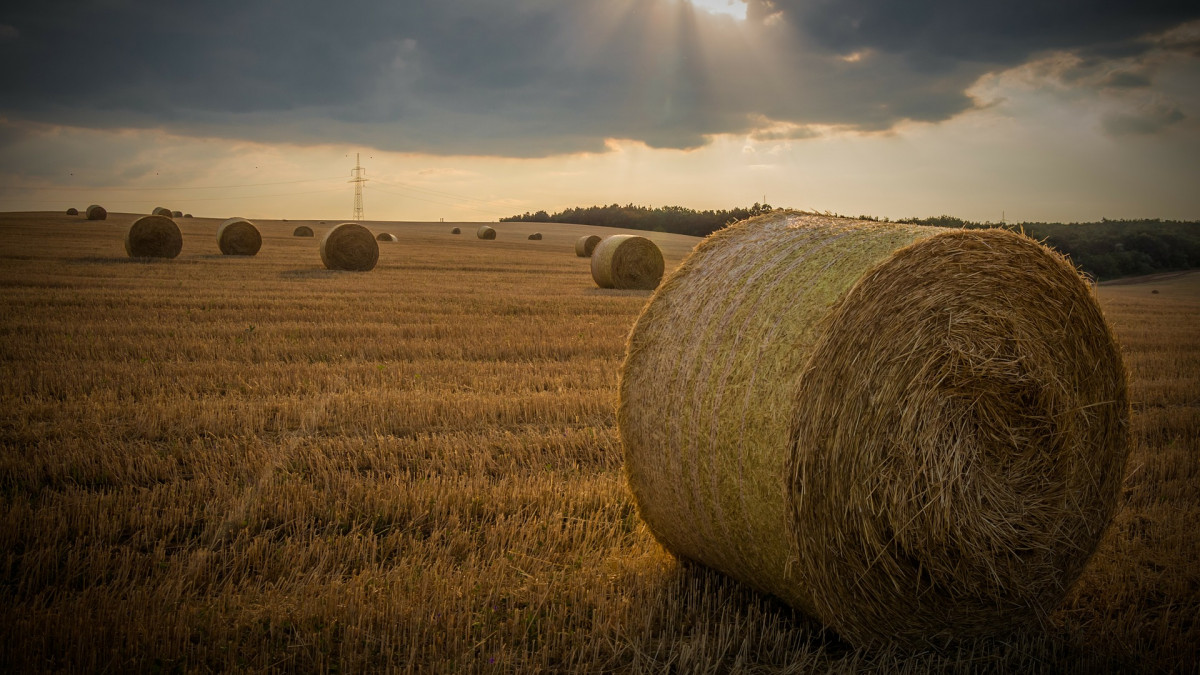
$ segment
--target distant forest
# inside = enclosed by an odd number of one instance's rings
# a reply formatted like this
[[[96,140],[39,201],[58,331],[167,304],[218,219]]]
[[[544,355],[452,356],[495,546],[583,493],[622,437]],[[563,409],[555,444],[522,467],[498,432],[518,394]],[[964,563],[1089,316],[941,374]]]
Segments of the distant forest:
[[[901,223],[960,228],[1003,227],[1024,232],[1069,256],[1080,269],[1098,280],[1200,268],[1200,222],[1152,219],[1130,220],[1109,220],[1087,223],[1053,223],[1031,222],[997,224],[974,222],[944,215],[930,218],[911,218],[894,221]],[[678,206],[652,207],[629,204],[570,208],[553,214],[542,211],[503,218],[501,222],[550,222],[583,224],[701,236],[705,236],[731,223],[773,211],[772,205],[755,203],[752,207],[698,211]],[[888,220],[859,215],[863,219],[884,222]]]

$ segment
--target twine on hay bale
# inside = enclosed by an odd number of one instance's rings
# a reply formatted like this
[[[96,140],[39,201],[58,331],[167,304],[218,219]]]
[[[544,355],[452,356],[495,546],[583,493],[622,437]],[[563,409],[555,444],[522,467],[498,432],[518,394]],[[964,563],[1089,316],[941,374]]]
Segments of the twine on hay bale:
[[[540,232],[531,233],[528,237],[529,240],[541,240],[543,237],[541,233]]]
[[[331,229],[322,239],[320,247],[321,259],[326,268],[333,270],[368,271],[375,267],[378,260],[379,250],[377,241],[367,228],[355,223],[343,223]]]
[[[1042,619],[1059,603],[1094,551],[1118,503],[1130,441],[1126,374],[1115,339],[1088,284],[1066,259],[1021,235],[1002,230],[953,230],[841,220],[778,213],[736,224],[707,237],[659,288],[631,331],[621,375],[618,420],[628,480],[643,518],[666,549],[748,583],[823,621],[856,645],[930,644],[999,633]]]
[[[578,257],[590,257],[597,245],[601,242],[602,238],[596,235],[586,235],[578,238],[575,244],[575,252]]]
[[[137,218],[126,233],[124,242],[126,251],[129,257],[142,258],[175,258],[182,250],[182,234],[175,222],[166,216],[148,215]]]
[[[261,235],[255,225],[244,218],[234,217],[223,221],[218,230],[217,237],[219,248],[224,255],[231,255],[254,256],[260,250],[262,243]]]
[[[459,227],[455,227],[451,229],[451,234],[461,234],[461,230]]]
[[[160,206],[156,207],[152,210],[152,215],[156,215],[171,218],[173,215],[171,210]]]
[[[392,242],[398,241],[396,237],[392,234],[388,233],[381,233],[376,237],[377,241]]]
[[[477,231],[477,236],[479,239],[490,240],[496,239],[496,232],[494,228],[485,225],[480,227]]]
[[[310,237],[314,236],[314,232],[312,228],[308,226],[302,225],[295,228],[293,232],[293,236],[300,237]]]
[[[600,288],[652,290],[657,287],[664,273],[664,262],[661,252],[653,242],[641,236],[624,234],[606,238],[596,247],[591,256],[591,268],[593,279]]]
[[[71,207],[66,210],[66,214],[74,216],[75,215],[79,215],[79,212],[77,208]]]
[[[94,205],[89,205],[85,211],[86,220],[106,220],[107,216],[107,212],[105,208],[99,205],[92,204]]]

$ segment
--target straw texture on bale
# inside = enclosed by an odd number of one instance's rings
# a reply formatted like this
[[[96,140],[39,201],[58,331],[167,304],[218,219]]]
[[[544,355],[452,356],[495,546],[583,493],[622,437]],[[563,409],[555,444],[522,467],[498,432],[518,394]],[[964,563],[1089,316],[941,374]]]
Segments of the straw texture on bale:
[[[85,213],[87,220],[106,220],[107,216],[107,212],[105,208],[99,205],[92,204],[86,209]]]
[[[314,232],[311,227],[302,225],[295,228],[293,232],[293,236],[300,237],[310,237],[314,236]]]
[[[591,256],[591,270],[593,278],[597,285],[602,288],[651,290],[657,287],[662,278],[664,270],[664,260],[660,250],[652,241],[637,235],[615,235],[605,239],[596,247]]]
[[[451,234],[461,234],[461,230],[459,227],[455,227],[451,229]]]
[[[223,221],[218,230],[217,237],[219,248],[224,255],[231,255],[254,256],[260,250],[262,243],[261,235],[255,225],[244,218],[234,217]]]
[[[172,211],[171,216],[174,218],[179,218],[183,217],[183,213],[181,211],[175,210],[176,211]]]
[[[541,240],[543,237],[541,233],[533,233],[528,236],[529,241],[530,240]]]
[[[355,223],[343,223],[331,229],[321,240],[320,251],[322,261],[326,268],[334,270],[368,271],[374,268],[378,262],[379,250],[377,241],[367,228]]]
[[[477,231],[477,236],[479,239],[492,240],[496,239],[496,232],[494,228],[485,225],[480,227]]]
[[[139,258],[145,257],[174,258],[181,252],[183,243],[181,231],[173,220],[165,216],[147,215],[139,218],[132,224],[125,236],[125,248],[128,256]]]
[[[173,216],[172,210],[159,206],[161,207],[155,207],[152,212],[152,215],[164,216],[169,218]]]
[[[381,233],[376,237],[377,241],[392,242],[398,241],[397,239],[393,234],[387,233]]]
[[[72,207],[67,209],[66,214],[69,215],[79,215],[79,212],[76,208]]]
[[[597,245],[601,242],[602,238],[596,235],[586,235],[578,238],[575,245],[575,252],[578,257],[590,257]]]
[[[621,375],[618,417],[627,477],[642,517],[665,548],[782,598],[860,645],[926,645],[995,634],[1040,621],[1059,603],[1094,551],[1119,499],[1130,440],[1126,374],[1114,337],[1088,284],[1064,258],[1021,235],[1002,230],[960,230],[879,224],[793,214],[773,214],[734,225],[707,237],[659,288],[632,329]]]

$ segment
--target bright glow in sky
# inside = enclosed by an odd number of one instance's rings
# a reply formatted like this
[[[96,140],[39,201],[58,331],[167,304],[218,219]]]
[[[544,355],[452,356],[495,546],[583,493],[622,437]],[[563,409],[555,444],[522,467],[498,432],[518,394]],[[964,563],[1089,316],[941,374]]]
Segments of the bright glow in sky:
[[[740,20],[746,19],[747,4],[741,0],[690,0],[696,7],[715,14],[725,14]]]

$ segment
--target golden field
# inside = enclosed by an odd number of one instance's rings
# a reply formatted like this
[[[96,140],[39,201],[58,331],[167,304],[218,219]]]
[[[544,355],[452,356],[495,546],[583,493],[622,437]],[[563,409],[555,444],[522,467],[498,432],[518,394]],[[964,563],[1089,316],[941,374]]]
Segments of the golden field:
[[[0,667],[8,671],[388,670],[426,672],[998,672],[1195,671],[1200,660],[1200,272],[1099,287],[1099,298],[1119,337],[1131,375],[1134,440],[1121,509],[1095,557],[1049,625],[936,653],[858,651],[805,617],[716,573],[675,561],[641,524],[623,480],[614,411],[624,339],[650,292],[599,290],[572,245],[579,235],[617,231],[571,224],[499,223],[497,241],[478,240],[470,223],[365,223],[373,233],[391,232],[399,242],[380,242],[380,265],[368,273],[329,272],[320,265],[319,239],[336,221],[257,221],[264,246],[252,259],[221,256],[214,236],[221,219],[180,219],[184,253],[169,262],[127,259],[121,238],[135,216],[116,213],[99,222],[58,214],[0,214],[0,407],[0,575]],[[698,239],[651,233],[672,270]],[[290,236],[301,223],[316,229],[315,239]]]

